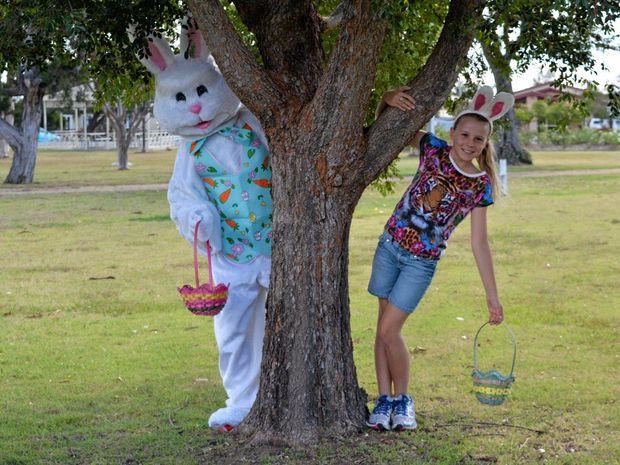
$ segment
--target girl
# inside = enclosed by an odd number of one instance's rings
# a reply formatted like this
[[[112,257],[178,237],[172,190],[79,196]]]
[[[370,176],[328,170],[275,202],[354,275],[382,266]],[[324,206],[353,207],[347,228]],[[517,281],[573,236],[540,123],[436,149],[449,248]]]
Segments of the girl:
[[[375,343],[375,362],[379,396],[367,423],[371,428],[381,430],[396,430],[413,429],[417,426],[413,401],[408,392],[409,370],[409,353],[400,333],[407,318],[415,309],[432,280],[438,261],[447,246],[447,240],[457,225],[471,212],[471,246],[486,294],[490,324],[499,324],[503,319],[503,309],[499,300],[487,234],[486,206],[492,204],[497,182],[494,164],[494,151],[490,140],[492,121],[502,116],[513,106],[514,98],[508,93],[499,93],[494,99],[492,89],[486,86],[478,90],[470,106],[456,117],[450,133],[452,145],[420,130],[413,138],[412,145],[420,147],[420,159],[418,171],[387,223],[376,250],[368,291],[379,299],[379,312]],[[416,107],[413,98],[404,92],[408,86],[385,93],[377,110],[378,114],[388,105],[407,111]]]

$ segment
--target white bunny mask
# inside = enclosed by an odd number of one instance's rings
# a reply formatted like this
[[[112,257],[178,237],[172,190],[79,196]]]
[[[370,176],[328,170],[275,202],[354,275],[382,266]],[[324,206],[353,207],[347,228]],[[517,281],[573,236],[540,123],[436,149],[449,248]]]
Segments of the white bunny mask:
[[[468,107],[457,115],[454,120],[455,122],[461,117],[468,114],[475,114],[481,116],[489,122],[491,130],[493,129],[493,121],[497,120],[507,113],[511,109],[514,104],[514,95],[504,92],[500,92],[494,97],[493,89],[489,86],[484,86],[478,89]]]
[[[207,47],[194,19],[188,16],[183,22],[181,29],[181,54],[175,55],[166,41],[157,37],[149,36],[149,51],[151,55],[140,59],[147,69],[155,75],[155,90],[154,115],[165,131],[186,137],[205,137],[215,132],[226,123],[233,122],[243,105],[226,83]]]

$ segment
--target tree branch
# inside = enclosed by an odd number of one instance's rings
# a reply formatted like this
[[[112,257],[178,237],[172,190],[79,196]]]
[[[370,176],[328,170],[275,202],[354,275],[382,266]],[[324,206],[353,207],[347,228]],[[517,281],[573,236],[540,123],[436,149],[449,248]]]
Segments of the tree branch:
[[[367,132],[368,146],[364,168],[361,174],[365,186],[373,181],[386,166],[395,158],[405,145],[415,134],[440,108],[449,94],[458,75],[458,70],[465,60],[473,39],[485,0],[452,0],[440,37],[424,67],[408,85],[412,88],[409,92],[414,98],[417,106],[415,110],[404,113],[399,109],[387,108]]]
[[[0,118],[0,136],[6,140],[10,146],[16,148],[21,147],[23,138],[19,130],[12,125],[8,123],[2,118]]]
[[[279,90],[272,79],[256,61],[235,30],[226,13],[218,0],[188,0],[189,7],[203,32],[204,37],[219,67],[226,78],[227,83],[245,105],[250,109],[266,128],[275,124],[274,111],[284,106],[284,100]]]
[[[502,53],[498,44],[496,43],[490,44],[483,42],[481,44],[485,58],[493,74],[496,85],[498,91],[512,92],[510,57]]]
[[[332,52],[327,69],[321,80],[314,99],[306,109],[304,116],[307,120],[309,131],[320,127],[329,128],[329,138],[339,140],[350,149],[355,149],[352,144],[360,145],[357,149],[359,157],[351,156],[346,159],[347,166],[342,165],[343,159],[338,151],[322,154],[324,158],[320,163],[324,165],[324,171],[328,178],[339,176],[336,186],[342,177],[343,184],[353,186],[351,173],[359,170],[362,153],[365,149],[360,143],[364,141],[363,136],[365,114],[374,83],[375,72],[386,29],[386,22],[374,17],[370,0],[354,0],[343,4],[342,13],[347,20],[342,26],[338,40]],[[319,140],[319,146],[324,145]]]
[[[13,87],[11,88],[3,88],[2,91],[5,94],[10,97],[23,96],[25,92],[26,91],[22,88]]]
[[[146,115],[150,110],[150,105],[146,104],[140,105],[134,105],[134,107],[131,114],[130,124],[129,131],[132,135],[140,123]]]
[[[310,0],[280,1],[235,0],[234,2],[241,18],[250,31],[254,33],[257,40],[257,45],[264,62],[265,69],[274,81],[289,98],[303,102],[311,101],[323,72],[324,55],[320,35],[320,18]]]

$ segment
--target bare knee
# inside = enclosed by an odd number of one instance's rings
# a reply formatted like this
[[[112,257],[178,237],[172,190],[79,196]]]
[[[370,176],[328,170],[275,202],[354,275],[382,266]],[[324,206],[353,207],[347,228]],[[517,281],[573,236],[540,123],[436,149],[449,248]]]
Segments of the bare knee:
[[[401,337],[399,329],[385,326],[380,326],[377,330],[377,341],[381,344],[387,347],[393,346],[401,341]]]

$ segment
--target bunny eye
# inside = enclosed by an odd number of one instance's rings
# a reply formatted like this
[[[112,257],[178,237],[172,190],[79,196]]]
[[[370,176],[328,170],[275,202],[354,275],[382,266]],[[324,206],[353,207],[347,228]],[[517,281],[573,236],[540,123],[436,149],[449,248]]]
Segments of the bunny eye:
[[[208,93],[208,90],[205,85],[201,85],[196,88],[196,89],[198,96],[200,96],[206,93]]]
[[[186,101],[186,97],[185,96],[182,92],[178,92],[175,97],[177,102],[182,101]]]

